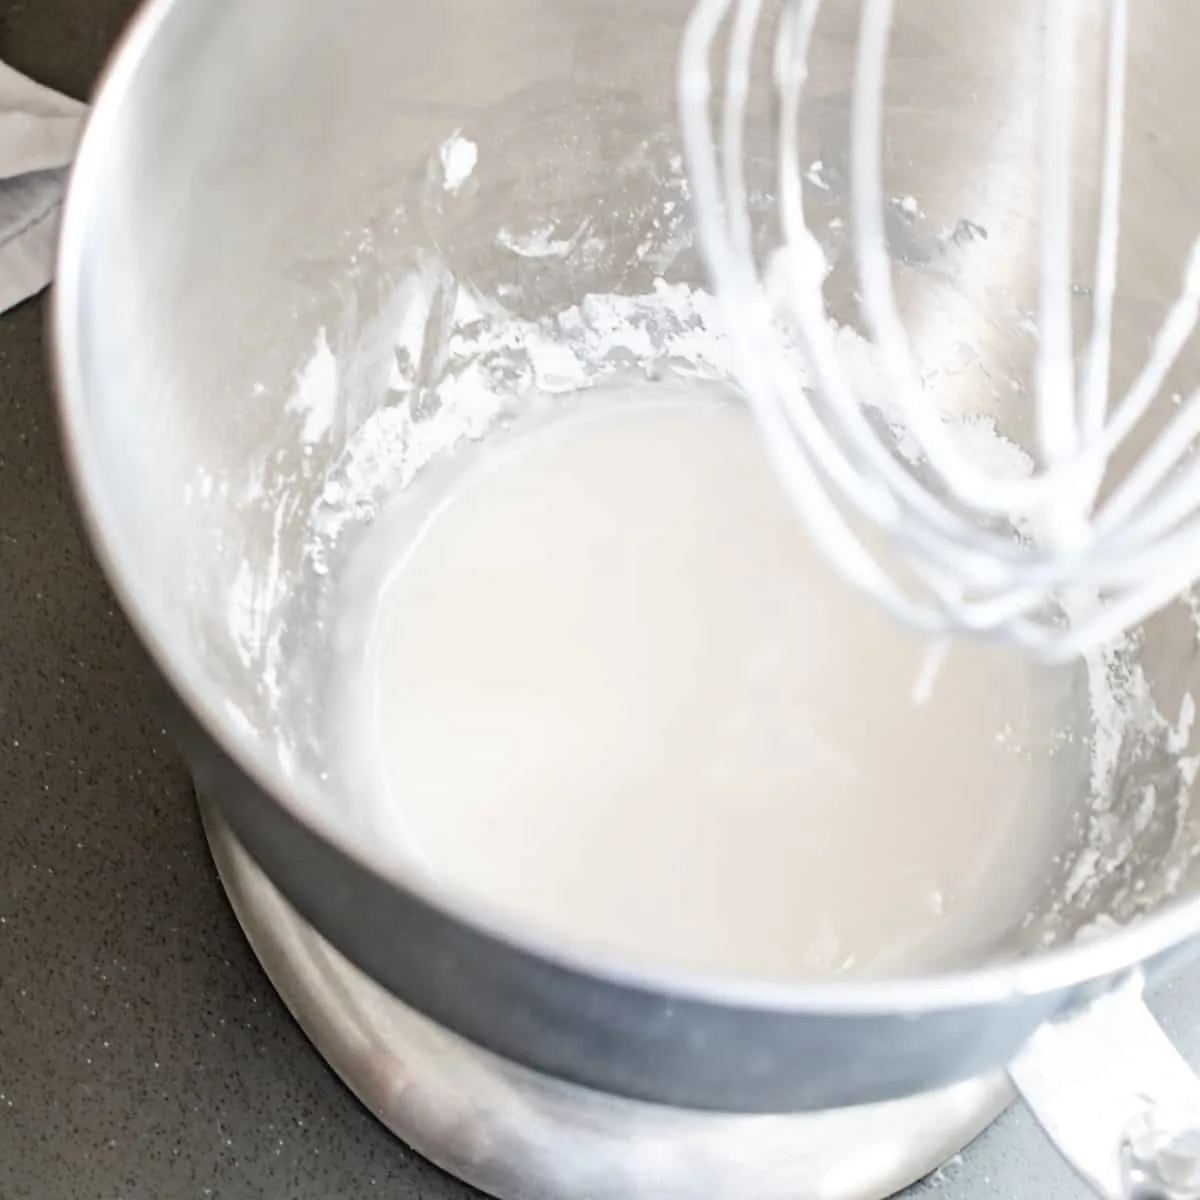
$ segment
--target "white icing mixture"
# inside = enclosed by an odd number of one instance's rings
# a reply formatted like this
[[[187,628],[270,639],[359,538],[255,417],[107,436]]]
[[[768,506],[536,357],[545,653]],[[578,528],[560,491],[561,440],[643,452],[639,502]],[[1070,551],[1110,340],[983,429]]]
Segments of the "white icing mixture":
[[[360,549],[376,572],[366,654],[345,692],[366,702],[349,722],[345,747],[360,769],[373,836],[410,848],[434,877],[544,928],[649,961],[779,978],[930,967],[978,954],[1018,925],[1029,893],[1061,841],[1065,806],[1048,785],[1048,753],[1021,753],[1056,714],[1037,698],[1034,669],[1010,652],[972,647],[951,657],[928,706],[908,701],[925,647],[843,586],[815,555],[771,473],[749,417],[742,409],[678,389],[642,384],[603,397],[599,413],[553,424],[488,457],[421,526],[385,518]]]
[[[1193,707],[1172,727],[1156,712],[1131,641],[1094,657],[1074,676],[1038,670],[1010,652],[955,646],[925,707],[911,703],[926,649],[846,590],[812,552],[772,478],[744,411],[728,402],[732,363],[707,294],[659,281],[648,295],[593,297],[539,321],[519,319],[460,285],[432,258],[399,288],[388,350],[391,395],[334,456],[309,517],[305,568],[338,598],[339,654],[322,751],[332,787],[346,786],[345,822],[376,849],[545,929],[653,961],[790,978],[846,971],[895,974],[1003,954],[1005,937],[1038,918],[1034,936],[1072,936],[1113,873],[1136,852],[1137,820],[1112,808],[1121,751],[1134,736],[1188,743]],[[230,613],[234,645],[258,648],[263,679],[279,678],[279,597],[287,591],[274,554],[271,588],[240,589]],[[306,443],[329,444],[341,366],[322,333],[289,405]],[[984,417],[953,416],[953,434],[993,470],[1026,471],[1027,461]],[[838,348],[859,392],[887,419],[869,345],[843,328]],[[520,259],[554,256],[552,235],[501,235]],[[1157,900],[1126,887],[1107,897],[1120,920]],[[1150,780],[1142,808],[1188,801]],[[1173,852],[1173,888],[1190,857],[1181,844]]]

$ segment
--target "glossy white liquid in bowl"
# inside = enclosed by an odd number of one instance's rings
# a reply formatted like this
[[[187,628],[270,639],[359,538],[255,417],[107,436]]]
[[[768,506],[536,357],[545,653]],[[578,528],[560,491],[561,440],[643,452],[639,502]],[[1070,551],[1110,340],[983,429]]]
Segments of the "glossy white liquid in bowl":
[[[932,969],[990,954],[1017,925],[1049,873],[1066,817],[1053,785],[1054,680],[1009,651],[968,646],[952,652],[925,707],[911,701],[926,646],[846,589],[816,555],[768,469],[753,426],[741,408],[707,399],[663,403],[648,384],[588,416],[551,423],[482,458],[414,529],[384,520],[362,546],[372,595],[359,598],[361,654],[344,687],[357,700],[341,737],[368,829],[443,881],[539,928],[646,962],[785,979],[848,973],[893,974]]]

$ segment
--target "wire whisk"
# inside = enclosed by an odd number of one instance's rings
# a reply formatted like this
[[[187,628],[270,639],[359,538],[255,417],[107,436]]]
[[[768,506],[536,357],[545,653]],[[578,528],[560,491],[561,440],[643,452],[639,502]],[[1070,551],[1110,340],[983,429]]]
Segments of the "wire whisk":
[[[1074,348],[1071,247],[1078,30],[1083,0],[1044,0],[1041,37],[1038,346],[1034,371],[1035,463],[1023,478],[989,472],[967,457],[927,394],[899,310],[885,233],[882,115],[895,0],[862,0],[855,51],[849,155],[853,250],[863,322],[881,365],[906,452],[869,415],[838,355],[824,292],[823,256],[806,216],[799,143],[809,66],[822,0],[784,0],[772,31],[774,195],[781,240],[761,270],[756,257],[746,167],[747,108],[754,47],[762,34],[763,0],[697,0],[686,27],[678,74],[681,125],[700,243],[738,363],[738,374],[779,478],[820,549],[844,576],[901,621],[936,638],[963,634],[1009,641],[1041,660],[1063,662],[1139,624],[1200,577],[1200,461],[1190,454],[1200,429],[1200,388],[1172,410],[1147,451],[1106,487],[1110,460],[1156,404],[1200,316],[1200,239],[1185,260],[1180,291],[1161,322],[1144,363],[1123,395],[1112,395],[1112,342],[1118,271],[1129,44],[1129,0],[1102,2],[1106,53],[1090,327],[1078,356]],[[795,370],[793,344],[799,344],[809,371]]]

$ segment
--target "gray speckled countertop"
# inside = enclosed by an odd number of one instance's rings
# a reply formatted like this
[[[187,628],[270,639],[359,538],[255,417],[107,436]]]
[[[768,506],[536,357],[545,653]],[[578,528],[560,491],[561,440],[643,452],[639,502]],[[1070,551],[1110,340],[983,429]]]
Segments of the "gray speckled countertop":
[[[162,1200],[166,1197],[277,1197],[292,1200],[357,1200],[361,1197],[463,1200],[473,1194],[421,1161],[378,1126],[327,1070],[274,995],[244,941],[217,885],[192,803],[188,779],[153,715],[144,658],[80,537],[60,459],[46,361],[43,305],[34,302],[0,318],[0,1200]],[[62,91],[85,96],[135,3],[131,0],[9,0],[0,7],[0,58]],[[1036,1134],[1026,1113],[1016,1111],[915,1193],[940,1200],[1047,1197],[1069,1200],[1086,1194]],[[1157,1007],[1185,1051],[1200,1063],[1199,969],[1160,994]]]

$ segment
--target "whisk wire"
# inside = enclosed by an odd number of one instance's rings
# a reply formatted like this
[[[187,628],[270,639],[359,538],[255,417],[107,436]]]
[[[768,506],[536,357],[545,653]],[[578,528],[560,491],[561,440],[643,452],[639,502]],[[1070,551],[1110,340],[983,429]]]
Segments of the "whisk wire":
[[[1127,72],[1128,23],[1128,0],[1111,0],[1109,18],[1101,177],[1098,207],[1098,231],[1093,287],[1093,324],[1085,357],[1080,417],[1086,441],[1095,441],[1103,428],[1107,414],[1110,390],[1112,327],[1118,272]],[[1099,487],[1101,472],[1096,475],[1093,491]]]
[[[1039,446],[1043,465],[1054,466],[1070,458],[1077,449],[1071,301],[1073,100],[1075,87],[1075,57],[1073,41],[1078,25],[1079,0],[1043,0],[1045,31],[1042,61],[1041,224],[1041,268],[1039,284],[1039,342],[1035,384],[1039,400],[1037,409]],[[1057,495],[1051,515],[1059,533],[1066,508],[1074,498],[1065,488]]]

